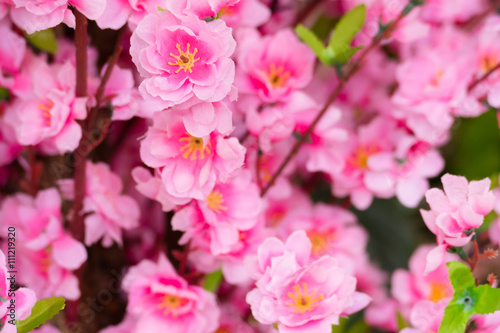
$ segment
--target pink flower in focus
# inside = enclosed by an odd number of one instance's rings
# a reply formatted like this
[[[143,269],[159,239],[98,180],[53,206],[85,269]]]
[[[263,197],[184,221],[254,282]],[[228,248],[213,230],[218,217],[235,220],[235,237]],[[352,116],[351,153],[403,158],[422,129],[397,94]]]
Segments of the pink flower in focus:
[[[271,103],[285,99],[294,91],[298,89],[303,88],[311,81],[315,56],[311,49],[299,41],[296,35],[291,30],[285,29],[275,34],[253,39],[249,42],[239,44],[238,62],[239,68],[236,79],[236,84],[241,94],[254,94],[259,96],[264,102]]]
[[[363,308],[369,303],[370,299],[366,294],[356,292],[356,279],[348,274],[345,270],[338,265],[336,260],[329,256],[324,256],[316,260],[311,260],[311,253],[312,245],[304,231],[298,231],[289,236],[285,244],[276,238],[269,238],[263,242],[258,251],[259,278],[256,283],[256,288],[247,294],[247,301],[251,306],[253,316],[260,322],[264,324],[278,323],[278,328],[281,333],[299,332],[320,333],[329,332],[332,325],[339,325],[339,317],[356,312]]]
[[[190,101],[195,102],[200,101],[214,102],[223,100],[231,91],[234,78],[235,65],[230,57],[234,50],[235,44],[231,31],[220,19],[208,23],[192,15],[175,15],[168,11],[159,11],[143,18],[131,38],[131,45],[130,52],[139,72],[144,79],[139,88],[141,94],[154,110],[159,110]]]
[[[216,131],[202,137],[196,137],[188,133],[182,122],[182,118],[173,111],[163,111],[155,114],[153,118],[154,124],[150,127],[146,136],[141,142],[141,158],[147,166],[158,169],[161,174],[162,181],[167,193],[178,198],[193,198],[201,200],[205,200],[215,186],[216,181],[226,182],[231,173],[242,166],[245,153],[245,147],[241,146],[236,138],[225,138]]]
[[[132,267],[123,279],[123,288],[129,293],[127,312],[136,318],[137,326],[132,332],[137,333],[146,331],[152,333],[164,333],[167,326],[170,333],[211,333],[217,330],[220,312],[213,294],[197,286],[191,286],[181,277],[177,273],[165,256],[161,255],[157,263],[145,259],[137,265]]]
[[[186,109],[181,107],[172,109],[177,113],[183,115],[183,122],[186,129],[192,136],[203,137],[208,135],[215,130],[221,134],[228,135],[233,130],[232,121],[232,112],[226,105],[224,102],[218,102],[212,103],[204,102],[200,102]]]
[[[471,229],[475,229],[482,225],[485,216],[491,212],[495,204],[495,197],[492,191],[490,191],[491,181],[488,177],[480,181],[472,181],[469,183],[465,177],[463,177],[446,174],[441,178],[443,185],[444,191],[434,188],[427,191],[425,195],[426,199],[430,206],[431,210],[420,210],[423,219],[430,231],[436,235],[437,239],[437,247],[428,253],[427,260],[426,273],[431,272],[441,265],[444,260],[447,249],[451,247],[463,247],[469,242],[474,233],[466,232]]]
[[[11,17],[15,24],[26,31],[29,34],[42,30],[53,27],[63,22],[67,24],[71,27],[74,27],[75,21],[74,15],[68,7],[69,4],[74,7],[91,20],[97,19],[103,12],[106,4],[106,0],[47,0],[42,2],[30,0],[12,0],[13,4],[11,8]]]
[[[123,187],[122,181],[116,174],[112,172],[107,164],[103,163],[93,163],[88,160],[86,168],[86,185],[83,209],[81,213],[86,215],[85,220],[85,244],[89,246],[97,242],[102,238],[102,246],[109,247],[115,242],[122,246],[122,230],[129,230],[138,226],[140,213],[139,207],[136,201],[128,195],[122,195]],[[66,198],[73,199],[74,195],[74,179],[59,180],[59,185]]]
[[[15,296],[12,298],[10,290],[13,290],[15,286],[10,285],[13,281],[7,278],[13,275],[7,272],[15,270],[15,266],[9,266],[12,265],[17,265],[12,258],[9,258],[9,265],[7,262],[4,254],[0,249],[0,327],[2,332],[9,333],[17,333],[16,325],[8,323],[8,321],[15,320],[25,320],[31,313],[32,308],[37,301],[35,293],[31,289],[25,288],[18,288],[15,292]]]
[[[82,133],[81,127],[76,120],[86,118],[86,106],[87,98],[75,98],[75,83],[76,68],[68,62],[62,65],[49,65],[41,59],[36,59],[30,73],[31,89],[27,95],[17,99],[6,109],[4,118],[7,124],[14,128],[18,142],[23,145],[37,145],[41,152],[48,155],[57,155],[75,150],[79,143]]]
[[[103,13],[96,21],[97,25],[102,29],[112,29],[117,30],[128,22],[129,26],[133,32],[141,19],[148,14],[157,12],[159,8],[165,4],[165,0],[106,0],[106,5]]]
[[[73,238],[64,230],[61,212],[61,201],[59,193],[53,188],[39,192],[35,198],[21,193],[5,199],[0,208],[0,221],[8,221],[18,229],[18,261],[16,265],[20,269],[18,281],[34,290],[39,299],[55,296],[60,296],[73,300],[77,299],[80,295],[77,278],[71,272],[78,269],[88,257],[84,246]],[[8,228],[4,228],[5,235]]]

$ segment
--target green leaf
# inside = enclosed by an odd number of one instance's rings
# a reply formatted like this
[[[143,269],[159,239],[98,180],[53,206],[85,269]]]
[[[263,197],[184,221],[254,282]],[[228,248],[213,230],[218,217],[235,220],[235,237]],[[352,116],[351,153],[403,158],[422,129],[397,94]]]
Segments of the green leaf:
[[[400,312],[397,312],[397,323],[398,331],[399,331],[407,327],[408,327],[408,325],[405,320],[402,316]]]
[[[340,19],[333,32],[329,42],[328,47],[332,49],[335,55],[341,54],[346,52],[350,47],[350,45],[355,35],[360,31],[364,24],[366,16],[366,9],[365,5],[359,5],[347,13]]]
[[[464,332],[470,317],[474,314],[485,314],[494,312],[500,310],[500,289],[495,289],[488,285],[475,286],[475,281],[470,270],[465,264],[457,262],[451,262],[447,264],[449,271],[449,277],[454,290],[453,298],[448,304],[445,310],[443,319],[439,329],[439,333],[456,332]]]
[[[58,51],[58,46],[55,34],[52,28],[46,30],[42,30],[26,36],[28,42],[37,48],[48,53],[53,54]]]
[[[203,285],[203,288],[211,292],[215,292],[218,288],[221,282],[222,282],[223,276],[222,272],[220,269],[210,274],[206,275]]]
[[[26,333],[30,332],[46,322],[63,310],[65,306],[65,299],[61,297],[53,297],[51,298],[37,301],[33,308],[29,317],[21,321],[16,321],[17,329],[17,333]]]
[[[10,91],[7,89],[3,87],[0,87],[0,102],[5,101],[9,101],[11,96],[10,95]]]
[[[447,306],[445,310],[443,319],[439,328],[438,333],[464,332],[468,321],[472,313],[466,313],[463,309],[463,305],[456,303],[454,298]]]
[[[463,291],[468,288],[475,286],[475,281],[473,277],[469,267],[461,262],[451,261],[447,265],[449,272],[449,278],[453,287],[454,291],[457,292]]]
[[[339,63],[340,64],[344,64],[356,53],[363,48],[365,47],[363,46],[359,46],[354,48],[349,48],[343,51],[336,54],[334,58],[335,62]]]
[[[478,314],[485,314],[494,312],[500,310],[500,289],[493,288],[488,285],[482,285],[476,288],[477,299],[474,310]]]
[[[303,26],[304,25],[299,24],[295,29],[296,34],[297,34],[302,41],[303,41],[310,47],[320,60],[322,60],[323,54],[323,52],[325,48],[323,44],[319,38],[310,30]]]

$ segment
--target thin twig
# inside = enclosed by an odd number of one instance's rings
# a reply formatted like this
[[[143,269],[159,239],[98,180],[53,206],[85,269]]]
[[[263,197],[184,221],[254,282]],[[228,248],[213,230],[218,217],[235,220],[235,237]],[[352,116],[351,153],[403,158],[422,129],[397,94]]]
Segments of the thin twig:
[[[471,83],[468,87],[468,92],[470,92],[482,82],[485,80],[495,72],[500,69],[500,63],[499,63],[491,69],[482,76],[477,79]]]
[[[363,50],[357,60],[353,62],[351,66],[347,70],[343,79],[339,81],[339,85],[330,96],[324,106],[307,129],[296,142],[284,160],[280,165],[277,170],[272,176],[270,180],[261,192],[261,196],[264,196],[273,185],[288,164],[298,152],[301,146],[305,143],[307,139],[312,133],[319,122],[326,113],[330,106],[338,97],[350,78],[356,74],[363,65],[363,63],[367,55],[374,49],[380,45],[381,41],[390,36],[397,25],[403,18],[405,16],[402,11],[397,18],[390,25],[385,31],[374,39],[370,46]]]
[[[83,207],[83,203],[85,192],[86,159],[87,155],[82,147],[86,146],[86,138],[84,134],[80,141],[79,146],[75,152],[75,166],[74,179],[75,183],[73,209],[73,222],[71,226],[73,237],[79,241],[84,241],[84,236],[83,217],[80,213]],[[76,25],[75,30],[76,62],[77,75],[76,78],[76,97],[87,97],[87,46],[88,42],[87,27],[88,23],[86,17],[75,8]],[[86,130],[88,121],[87,119],[82,122],[82,128]]]

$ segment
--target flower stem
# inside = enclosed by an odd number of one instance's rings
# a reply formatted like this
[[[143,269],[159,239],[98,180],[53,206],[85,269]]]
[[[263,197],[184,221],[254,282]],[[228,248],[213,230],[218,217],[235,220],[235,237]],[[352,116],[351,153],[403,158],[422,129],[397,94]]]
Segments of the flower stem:
[[[288,164],[298,152],[301,146],[305,143],[307,139],[312,133],[319,122],[326,113],[330,106],[338,97],[350,78],[354,76],[364,64],[365,59],[369,53],[380,45],[381,41],[389,37],[403,18],[405,15],[402,11],[398,16],[387,28],[383,33],[375,37],[369,47],[365,48],[357,59],[347,69],[343,78],[339,80],[339,84],[330,96],[324,106],[313,121],[306,130],[296,142],[267,184],[261,191],[261,197],[263,197],[272,186]]]

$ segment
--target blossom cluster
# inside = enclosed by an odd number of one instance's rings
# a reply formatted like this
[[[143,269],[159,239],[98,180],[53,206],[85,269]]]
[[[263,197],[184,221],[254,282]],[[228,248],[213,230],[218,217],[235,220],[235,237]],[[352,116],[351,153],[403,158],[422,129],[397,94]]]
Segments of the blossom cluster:
[[[103,333],[170,332],[218,333],[239,332],[326,333],[360,310],[365,324],[390,332],[401,330],[406,333],[437,332],[453,292],[446,264],[451,261],[465,261],[473,270],[480,255],[476,246],[481,235],[481,247],[500,246],[500,187],[489,178],[468,181],[466,177],[447,174],[441,177],[443,190],[431,187],[446,169],[443,148],[451,141],[458,118],[475,118],[500,107],[500,18],[488,1],[342,0],[338,1],[248,0],[0,0],[0,169],[0,248],[6,248],[7,225],[17,229],[18,294],[23,296],[20,318],[26,318],[34,300],[58,296],[77,302],[88,297],[92,286],[82,287],[95,268],[84,266],[115,252],[124,274],[119,281],[123,320],[110,320],[96,329]],[[436,244],[420,244],[409,260],[408,269],[398,268],[389,275],[369,253],[369,232],[355,212],[368,210],[376,199],[393,199],[408,209],[420,208],[422,220]],[[362,49],[346,64],[325,65],[293,29],[297,24],[314,25],[329,16],[335,21],[361,4],[366,11],[366,20],[351,45]],[[82,15],[98,31],[116,30],[117,44],[109,61],[103,65],[105,37],[92,33],[82,48]],[[473,317],[476,332],[492,332],[499,324],[500,312]],[[68,329],[44,324],[37,332],[56,332]],[[45,48],[43,39],[52,36],[58,51]],[[0,285],[0,301],[10,300]]]

